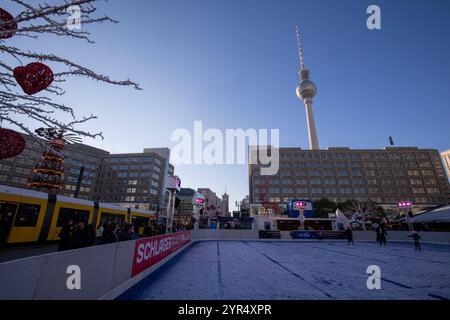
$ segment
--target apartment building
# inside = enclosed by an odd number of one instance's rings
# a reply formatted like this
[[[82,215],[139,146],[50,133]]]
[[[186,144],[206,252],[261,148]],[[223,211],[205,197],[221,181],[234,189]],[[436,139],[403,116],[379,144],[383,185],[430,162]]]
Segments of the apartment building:
[[[170,148],[146,148],[143,153],[111,154],[107,151],[82,144],[67,145],[64,151],[65,155],[63,186],[59,194],[74,197],[78,181],[81,182],[78,197],[83,199],[104,202],[118,203],[124,206],[149,210],[164,209],[167,201],[166,191],[164,187],[167,175],[174,175],[174,166],[169,163],[170,155]],[[0,160],[0,184],[9,185],[21,188],[27,188],[27,182],[36,164],[41,158],[44,147],[28,135],[24,135],[26,142],[26,149],[19,155],[13,158]]]
[[[261,164],[249,164],[249,199],[251,204],[257,205],[264,202],[277,203],[281,205],[292,199],[299,198],[305,198],[315,200],[326,198],[336,202],[342,202],[349,199],[373,200],[380,204],[393,207],[401,200],[412,200],[417,207],[423,207],[443,204],[447,203],[446,195],[449,185],[439,151],[432,149],[420,149],[413,147],[388,147],[384,149],[370,149],[330,148],[322,150],[303,150],[299,148],[279,148],[279,169],[277,175],[267,176],[260,175]],[[250,149],[251,153],[259,151]]]

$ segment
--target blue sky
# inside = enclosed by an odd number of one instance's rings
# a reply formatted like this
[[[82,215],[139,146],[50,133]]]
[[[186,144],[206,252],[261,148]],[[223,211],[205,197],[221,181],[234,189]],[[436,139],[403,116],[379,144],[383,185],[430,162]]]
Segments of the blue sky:
[[[67,94],[59,100],[73,106],[79,115],[93,113],[100,118],[83,126],[91,131],[102,131],[106,139],[84,142],[115,153],[141,152],[144,147],[174,146],[169,137],[176,128],[193,129],[194,120],[202,120],[205,128],[280,129],[280,145],[309,148],[304,107],[295,94],[299,68],[294,25],[300,25],[306,66],[310,69],[311,79],[317,84],[318,93],[314,101],[315,118],[321,147],[344,146],[355,148],[382,148],[388,144],[388,136],[393,136],[397,145],[449,150],[450,88],[450,2],[445,0],[375,1],[351,0],[295,0],[132,0],[128,1],[112,0],[97,4],[100,11],[120,21],[117,25],[105,24],[88,27],[96,44],[90,45],[81,41],[46,36],[37,41],[26,38],[12,38],[11,45],[45,52],[49,51],[68,58],[117,79],[130,78],[140,83],[144,91],[106,85],[83,79],[73,79],[64,84]],[[248,170],[246,165],[221,166],[181,165],[175,168],[185,187],[209,187],[220,194],[227,188],[232,204],[248,194]],[[381,7],[382,29],[370,31],[366,26],[366,8],[373,3]],[[7,2],[5,8],[13,11],[15,7]]]

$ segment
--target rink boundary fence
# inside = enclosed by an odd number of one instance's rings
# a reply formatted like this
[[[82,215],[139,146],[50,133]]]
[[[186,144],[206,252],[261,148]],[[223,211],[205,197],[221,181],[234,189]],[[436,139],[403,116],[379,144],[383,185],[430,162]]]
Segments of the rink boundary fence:
[[[17,299],[24,300],[60,299],[65,300],[90,299],[114,299],[136,284],[150,275],[176,256],[182,253],[194,243],[204,241],[251,241],[272,242],[276,241],[285,242],[310,242],[315,240],[290,239],[290,232],[286,231],[281,232],[281,239],[259,239],[258,230],[214,230],[203,229],[191,231],[191,238],[188,243],[147,269],[133,277],[131,275],[135,250],[136,240],[48,254],[11,261],[0,264],[0,295],[0,299],[7,300]],[[67,279],[70,275],[65,272],[68,265],[78,265],[81,269],[82,286],[81,290],[68,290],[66,284]],[[431,244],[450,245],[450,233],[438,232],[421,232],[422,242]],[[354,231],[354,241],[375,242],[375,231]],[[388,241],[397,242],[412,242],[413,240],[407,237],[410,233],[399,231],[388,232]],[[324,240],[328,241],[347,241],[345,240]]]

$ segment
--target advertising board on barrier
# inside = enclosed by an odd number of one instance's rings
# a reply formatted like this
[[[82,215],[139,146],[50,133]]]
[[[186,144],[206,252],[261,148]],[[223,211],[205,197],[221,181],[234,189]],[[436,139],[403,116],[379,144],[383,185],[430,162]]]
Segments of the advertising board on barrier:
[[[262,239],[280,239],[281,237],[281,232],[279,231],[274,231],[260,230],[259,233],[259,238]]]
[[[164,258],[168,256],[191,241],[191,231],[185,231],[181,232],[136,240],[132,269],[132,277],[140,273],[146,269],[152,266]]]
[[[345,235],[343,231],[292,231],[291,234],[291,238],[294,239],[345,239]]]

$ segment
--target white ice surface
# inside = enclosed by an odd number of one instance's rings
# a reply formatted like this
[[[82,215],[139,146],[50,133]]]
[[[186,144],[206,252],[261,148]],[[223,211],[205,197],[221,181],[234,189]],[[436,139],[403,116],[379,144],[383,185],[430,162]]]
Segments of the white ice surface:
[[[203,300],[258,299],[389,299],[450,299],[450,246],[423,245],[423,252],[414,252],[413,243],[388,243],[388,247],[380,247],[377,243],[358,242],[354,245],[348,245],[344,242],[290,242],[214,241],[206,241],[195,244],[168,266],[151,275],[122,295],[119,299],[166,299],[170,300],[187,299]],[[369,290],[366,285],[368,275],[366,271],[369,265],[378,265],[381,270],[381,290]]]

